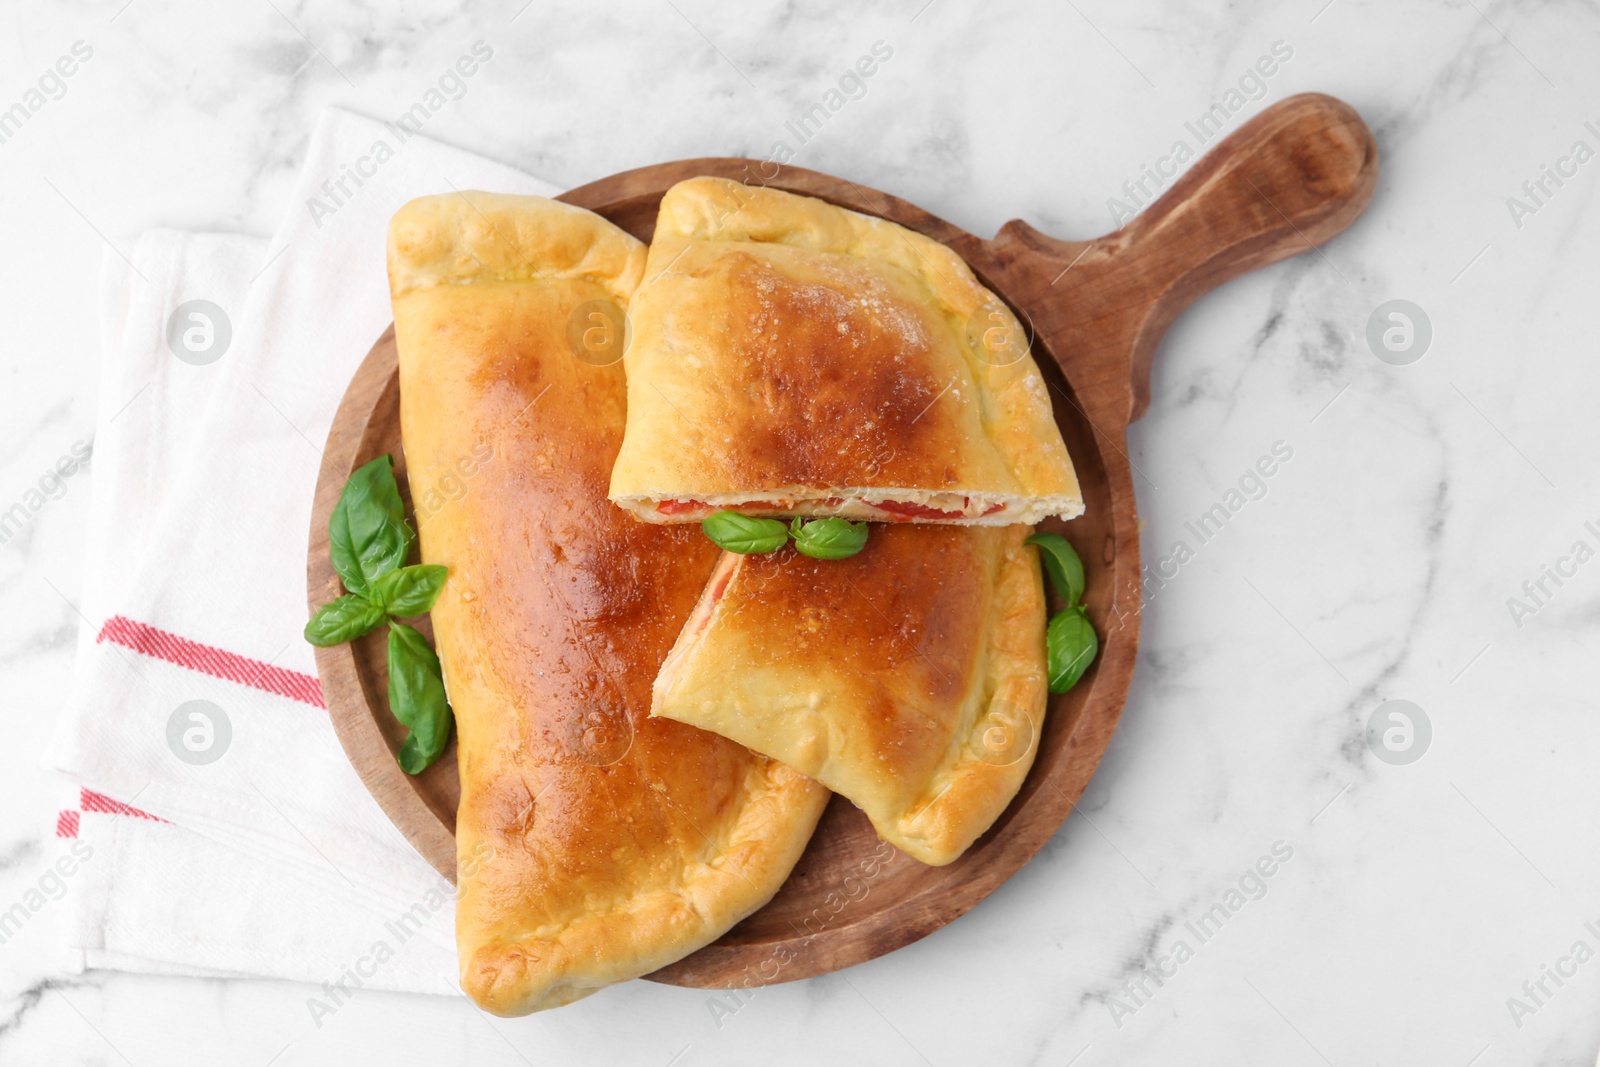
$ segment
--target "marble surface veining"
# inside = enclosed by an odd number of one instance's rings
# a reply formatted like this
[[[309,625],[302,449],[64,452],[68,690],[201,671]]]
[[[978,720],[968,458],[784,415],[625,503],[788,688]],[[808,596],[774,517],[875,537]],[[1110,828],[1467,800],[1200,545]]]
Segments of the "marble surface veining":
[[[1600,963],[1572,953],[1600,927],[1600,738],[1594,649],[1600,636],[1600,566],[1574,562],[1572,548],[1600,518],[1596,265],[1600,129],[1600,10],[1591,2],[1009,2],[781,3],[663,0],[633,3],[107,0],[45,5],[6,0],[0,7],[0,107],[9,106],[80,40],[94,55],[0,150],[7,255],[0,257],[0,510],[22,496],[56,458],[93,434],[96,393],[95,281],[102,250],[155,226],[271,233],[320,108],[333,102],[382,119],[400,113],[473,40],[490,41],[496,59],[426,132],[569,186],[649,162],[700,155],[772,156],[782,140],[793,162],[891,191],[981,235],[1017,216],[1058,237],[1096,236],[1135,209],[1211,105],[1238,93],[1226,130],[1287,94],[1318,89],[1352,102],[1376,132],[1383,169],[1372,207],[1353,230],[1318,250],[1226,285],[1178,319],[1157,357],[1150,413],[1129,432],[1147,565],[1164,567],[1146,606],[1140,661],[1119,731],[1082,804],[1038,857],[975,912],[909,948],[842,974],[763,990],[729,1014],[706,993],[636,982],[539,1018],[493,1022],[458,1000],[368,992],[318,1027],[291,983],[60,973],[56,911],[46,907],[0,948],[0,1063],[621,1063],[1104,1064],[1586,1064],[1600,1045]],[[61,850],[53,818],[73,789],[35,764],[69,675],[90,474],[72,479],[0,553],[0,712],[11,753],[0,782],[0,910],[34,886]],[[1423,358],[1400,366],[1376,358],[1367,323],[1393,299],[1422,308],[1433,334]],[[1400,698],[1423,708],[1433,733],[1420,759],[1380,760],[1366,727],[1378,705]],[[880,41],[893,54],[804,144],[787,128]],[[1195,526],[1220,503],[1228,521]]]

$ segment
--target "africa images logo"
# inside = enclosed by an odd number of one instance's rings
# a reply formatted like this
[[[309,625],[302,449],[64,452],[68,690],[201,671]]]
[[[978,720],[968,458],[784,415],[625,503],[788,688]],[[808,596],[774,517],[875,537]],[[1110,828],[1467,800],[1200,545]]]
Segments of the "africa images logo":
[[[340,162],[337,174],[323,181],[319,191],[307,199],[306,208],[317,229],[321,229],[326,219],[333,216],[353,198],[366,181],[375,177],[380,167],[397,155],[397,148],[422,131],[423,127],[450,102],[459,101],[468,93],[470,79],[494,56],[494,50],[482,39],[470,46],[470,54],[464,54],[426,89],[420,98],[392,122],[385,122],[385,129],[393,139],[380,138],[352,163]]]
[[[1268,94],[1268,82],[1294,55],[1294,49],[1286,40],[1272,42],[1269,53],[1261,55],[1218,100],[1193,120],[1183,123],[1187,136],[1178,137],[1165,154],[1157,158],[1153,164],[1142,164],[1138,177],[1123,182],[1121,189],[1124,198],[1109,197],[1107,203],[1113,226],[1119,228],[1134,217],[1181,173],[1185,165],[1197,157],[1199,151],[1219,137],[1224,129],[1249,101],[1261,100]]]
[[[1541,563],[1538,574],[1524,581],[1521,588],[1522,595],[1508,597],[1506,603],[1510,618],[1519,631],[1528,619],[1542,611],[1568,582],[1578,577],[1580,568],[1596,556],[1596,550],[1587,537],[1593,535],[1596,544],[1600,544],[1600,525],[1593,521],[1584,522],[1584,531],[1587,536],[1576,538],[1567,552],[1549,563]]]
[[[1270,881],[1294,856],[1294,847],[1281,838],[1273,843],[1268,854],[1260,855],[1208,909],[1184,923],[1185,936],[1173,938],[1165,953],[1156,954],[1153,944],[1148,955],[1134,966],[1114,992],[1104,996],[1104,1002],[1117,1029],[1122,1029],[1125,1021],[1151,1002],[1166,983],[1177,976],[1181,967],[1196,957],[1199,948],[1214,940],[1229,921],[1253,902],[1263,899],[1269,893]]]

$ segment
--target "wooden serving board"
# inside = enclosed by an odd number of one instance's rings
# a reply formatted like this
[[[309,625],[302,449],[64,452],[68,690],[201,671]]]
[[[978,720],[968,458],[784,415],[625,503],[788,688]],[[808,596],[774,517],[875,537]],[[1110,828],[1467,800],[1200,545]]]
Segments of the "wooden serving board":
[[[719,175],[816,197],[908,226],[948,245],[1032,327],[1035,355],[1055,399],[1055,415],[1082,484],[1087,514],[1069,523],[1046,523],[1072,540],[1086,566],[1088,613],[1102,639],[1099,660],[1070,693],[1052,699],[1035,763],[1014,803],[957,863],[927,867],[881,844],[862,813],[836,795],[792,876],[771,902],[711,945],[650,976],[659,981],[699,987],[745,987],[820,975],[873,958],[921,938],[972,908],[1030,859],[1060,826],[1084,790],[1114,731],[1133,671],[1140,619],[1139,540],[1124,430],[1148,405],[1151,360],[1168,325],[1196,297],[1244,272],[1309,250],[1348,227],[1370,200],[1378,169],[1372,134],[1352,108],[1328,96],[1309,94],[1286,99],[1252,119],[1200,160],[1145,212],[1119,231],[1089,242],[1060,242],[1014,220],[991,239],[979,239],[897,198],[824,174],[741,159],[691,159],[625,172],[565,193],[561,200],[593,210],[646,242],[651,237],[659,199],[672,184],[695,175]],[[406,776],[394,760],[404,732],[387,710],[384,638],[380,632],[349,645],[316,650],[329,713],[353,765],[389,817],[435,869],[455,879],[454,821],[460,787],[452,751],[419,777]],[[309,602],[313,611],[341,592],[328,553],[327,519],[350,471],[384,452],[391,453],[405,493],[393,329],[379,339],[351,381],[328,438],[315,501],[308,559]]]

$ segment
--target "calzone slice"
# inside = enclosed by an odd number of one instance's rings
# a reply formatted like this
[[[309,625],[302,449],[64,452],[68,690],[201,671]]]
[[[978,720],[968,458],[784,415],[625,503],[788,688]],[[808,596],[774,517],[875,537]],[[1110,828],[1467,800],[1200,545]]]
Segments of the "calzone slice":
[[[1048,393],[1016,317],[948,247],[905,228],[806,197],[715,178],[695,178],[674,186],[662,200],[645,276],[632,309],[633,339],[627,353],[629,400],[627,431],[610,484],[611,499],[650,522],[691,521],[725,507],[759,515],[840,515],[855,519],[1006,525],[1079,515],[1084,509],[1075,472],[1053,418]]]
[[[828,796],[825,788],[724,738],[648,715],[651,682],[715,566],[717,552],[695,528],[644,525],[607,502],[604,490],[625,422],[625,390],[616,325],[644,267],[644,246],[596,215],[546,199],[469,193],[413,200],[393,218],[389,236],[389,264],[399,361],[403,441],[424,561],[450,568],[431,617],[459,738],[457,933],[463,990],[486,1010],[508,1016],[558,1006],[668,964],[715,939],[774,895],[804,848]]]
[[[816,779],[862,808],[882,838],[922,862],[941,866],[954,860],[1000,816],[1019,788],[1035,756],[1046,705],[1045,605],[1037,549],[1024,543],[1030,527],[982,528],[906,524],[874,527],[864,551],[844,560],[814,561],[788,547],[767,555],[725,555],[655,682],[653,714],[715,731]]]

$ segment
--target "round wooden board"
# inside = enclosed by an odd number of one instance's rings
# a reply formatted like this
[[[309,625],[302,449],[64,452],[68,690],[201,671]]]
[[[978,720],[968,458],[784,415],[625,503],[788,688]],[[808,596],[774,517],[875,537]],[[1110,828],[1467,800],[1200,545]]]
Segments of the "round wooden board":
[[[917,940],[968,911],[1026,863],[1055,832],[1081,796],[1113,733],[1133,671],[1141,599],[1137,523],[1124,431],[1146,403],[1150,360],[1166,326],[1196,296],[1239,273],[1305,250],[1345,228],[1363,209],[1377,177],[1371,136],[1352,109],[1326,96],[1306,95],[1285,101],[1254,118],[1183,176],[1163,198],[1122,231],[1088,243],[1055,241],[1015,221],[983,241],[897,199],[828,175],[741,159],[688,160],[626,172],[562,195],[648,242],[661,194],[690,175],[719,175],[809,195],[898,222],[950,245],[1033,328],[1035,357],[1051,388],[1056,418],[1081,481],[1087,513],[1069,524],[1046,523],[1072,540],[1085,564],[1089,615],[1101,637],[1101,656],[1072,692],[1052,699],[1034,764],[1019,794],[990,830],[952,865],[924,866],[881,843],[862,812],[835,796],[804,855],[775,899],[714,943],[649,977],[674,984],[717,988],[757,986],[823,974],[871,959]],[[323,689],[333,723],[356,770],[390,818],[436,870],[455,880],[454,820],[460,786],[452,750],[421,776],[406,776],[394,759],[405,732],[388,712],[382,633],[316,652]],[[327,518],[350,471],[380,454],[391,453],[408,510],[393,329],[379,338],[351,381],[330,432],[316,494],[308,557],[308,594],[313,610],[341,592],[328,555]]]

